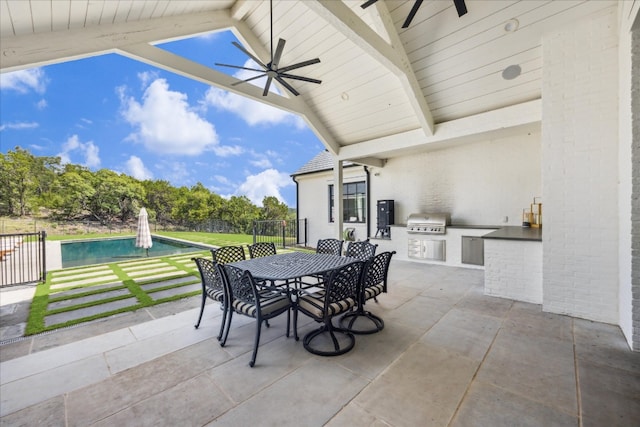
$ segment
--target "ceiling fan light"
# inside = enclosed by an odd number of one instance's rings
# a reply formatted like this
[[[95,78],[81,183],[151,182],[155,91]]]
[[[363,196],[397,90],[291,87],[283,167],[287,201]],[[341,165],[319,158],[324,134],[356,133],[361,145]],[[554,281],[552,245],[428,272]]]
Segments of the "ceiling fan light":
[[[515,32],[519,27],[519,22],[516,18],[512,18],[505,23],[503,28],[505,32],[510,32],[508,33]]]
[[[503,70],[502,74],[502,78],[506,80],[512,80],[518,77],[521,73],[521,67],[518,65],[511,65],[509,66]]]

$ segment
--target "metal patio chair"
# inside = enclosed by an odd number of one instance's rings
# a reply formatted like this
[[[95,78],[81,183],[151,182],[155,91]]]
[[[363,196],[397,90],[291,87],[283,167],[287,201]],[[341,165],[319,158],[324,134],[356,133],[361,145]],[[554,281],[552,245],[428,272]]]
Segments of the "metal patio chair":
[[[275,244],[272,242],[258,242],[248,246],[250,258],[255,258],[269,256],[277,254]]]
[[[228,312],[228,308],[224,297],[225,295],[222,282],[220,278],[214,262],[204,258],[191,258],[196,263],[201,277],[202,291],[202,300],[200,313],[196,324],[194,325],[196,329],[199,327],[203,314],[204,308],[207,298],[211,299],[220,303],[223,312],[220,329],[217,338],[219,342],[222,336]]]
[[[316,248],[316,253],[331,254],[338,255],[342,255],[342,248],[345,241],[337,239],[331,238],[325,239],[319,239]]]
[[[226,246],[211,250],[213,260],[211,261],[201,258],[193,258],[197,265],[199,270],[202,282],[202,297],[201,308],[195,328],[199,328],[203,314],[205,305],[207,298],[220,302],[223,313],[220,330],[217,339],[220,341],[228,316],[229,311],[224,296],[224,288],[215,266],[218,263],[224,264],[245,259],[244,249],[240,246]]]
[[[343,315],[339,322],[341,327],[355,334],[369,334],[381,331],[384,327],[384,321],[379,317],[365,310],[365,302],[370,299],[374,299],[383,292],[387,293],[387,280],[390,263],[392,256],[397,252],[393,251],[380,253],[366,263],[359,286],[358,293],[358,300],[357,309]],[[356,322],[363,319],[368,319],[373,325],[373,327],[365,328],[356,326]]]
[[[225,246],[215,249],[211,250],[213,261],[216,263],[225,264],[233,262],[241,261],[246,259],[244,248],[241,246]]]
[[[333,238],[327,238],[325,239],[319,239],[316,248],[316,253],[321,254],[326,254],[342,256],[342,250],[344,242],[345,241]],[[310,277],[316,279],[316,283],[312,283],[306,282],[301,280],[301,286],[304,287],[322,286],[327,279],[327,275],[325,274],[311,275]]]
[[[228,336],[233,312],[256,319],[256,332],[252,357],[249,364],[252,368],[255,364],[260,340],[262,322],[287,312],[287,329],[286,336],[289,337],[290,321],[290,315],[289,311],[292,306],[291,298],[287,290],[275,288],[268,289],[264,287],[259,287],[250,272],[230,265],[217,264],[217,268],[225,287],[229,303],[229,317],[220,345],[224,347]]]
[[[360,261],[354,261],[335,270],[331,273],[323,289],[310,294],[305,292],[301,292],[294,307],[294,335],[297,341],[297,318],[299,310],[314,320],[323,323],[321,327],[306,334],[303,339],[303,346],[311,353],[323,356],[334,356],[343,354],[351,350],[355,344],[355,337],[350,331],[334,327],[331,319],[357,306],[358,302],[358,285],[363,270],[364,262]]]
[[[346,251],[344,256],[355,258],[362,261],[367,261],[374,257],[378,244],[372,244],[368,239],[363,241],[353,241],[348,243]]]

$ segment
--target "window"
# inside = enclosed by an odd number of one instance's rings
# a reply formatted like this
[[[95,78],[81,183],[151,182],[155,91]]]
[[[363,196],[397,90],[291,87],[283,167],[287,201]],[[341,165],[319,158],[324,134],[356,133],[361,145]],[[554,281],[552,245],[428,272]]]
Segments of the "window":
[[[364,181],[349,183],[343,183],[343,222],[362,223],[366,222],[366,186]],[[334,223],[334,187],[331,183],[329,186],[329,221]]]

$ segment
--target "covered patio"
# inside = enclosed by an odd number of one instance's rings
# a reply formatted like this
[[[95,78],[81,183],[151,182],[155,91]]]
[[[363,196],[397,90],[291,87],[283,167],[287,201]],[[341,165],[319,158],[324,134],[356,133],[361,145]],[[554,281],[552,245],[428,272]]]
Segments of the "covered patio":
[[[253,343],[254,321],[236,316],[226,348],[221,348],[215,339],[221,314],[216,304],[207,305],[202,326],[196,331],[198,297],[115,317],[88,325],[25,339],[2,347],[1,379],[2,425],[178,425],[439,426],[633,426],[640,420],[640,357],[629,350],[618,326],[541,312],[541,306],[483,295],[483,271],[392,261],[388,292],[368,307],[385,319],[385,329],[377,334],[357,337],[355,349],[343,356],[328,359],[307,353],[300,342],[284,337],[285,317],[276,318],[265,332],[255,368],[247,367]],[[317,326],[302,315],[301,334]]]
[[[215,341],[221,312],[211,304],[199,330],[192,328],[197,316],[197,298],[128,314],[88,325],[16,341],[0,348],[0,422],[4,425],[151,425],[514,426],[635,426],[640,424],[640,355],[629,350],[640,347],[640,264],[638,258],[640,200],[638,126],[639,2],[627,1],[465,1],[470,13],[457,17],[453,1],[424,2],[409,29],[400,28],[414,2],[383,0],[364,10],[361,1],[274,1],[276,36],[288,39],[281,63],[288,65],[307,58],[322,58],[308,75],[324,81],[319,85],[293,83],[301,95],[293,96],[282,85],[280,95],[252,86],[204,64],[195,63],[156,46],[162,42],[228,29],[265,64],[270,59],[269,2],[231,0],[121,2],[116,1],[1,2],[2,48],[0,71],[6,72],[114,52],[299,115],[321,140],[334,159],[333,183],[342,183],[344,161],[382,170],[391,158],[406,158],[452,147],[457,148],[510,135],[515,148],[524,135],[534,135],[541,167],[535,183],[546,203],[542,259],[543,305],[484,296],[484,271],[397,260],[391,263],[389,292],[369,307],[386,321],[379,334],[358,337],[355,348],[345,355],[327,359],[308,354],[299,342],[284,336],[284,318],[278,318],[264,333],[255,369],[247,367],[255,324],[237,316],[225,349]],[[388,198],[400,182],[410,182],[413,169],[400,169],[399,177],[378,188],[380,199]],[[419,209],[422,195],[416,191],[404,203]],[[341,212],[342,186],[335,185],[336,210]],[[336,237],[343,233],[341,215],[331,225]],[[316,325],[302,323],[301,336]],[[489,197],[477,209],[488,211]]]

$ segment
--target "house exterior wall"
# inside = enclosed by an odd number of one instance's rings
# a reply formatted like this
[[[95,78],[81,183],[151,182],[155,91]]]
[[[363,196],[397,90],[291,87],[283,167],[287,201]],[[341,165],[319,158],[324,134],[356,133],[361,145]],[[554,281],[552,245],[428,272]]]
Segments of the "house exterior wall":
[[[621,193],[621,201],[620,214],[624,221],[624,227],[621,227],[620,294],[620,325],[631,347],[636,351],[640,351],[640,16],[625,14],[625,16],[634,16],[636,26],[624,25],[621,37],[621,58],[629,59],[620,70],[621,78],[621,113],[620,138],[621,144],[620,159],[624,161],[625,169],[621,168],[621,182],[626,184]]]
[[[446,212],[452,215],[452,223],[468,225],[522,225],[522,209],[529,206],[535,196],[541,196],[541,162],[540,132],[532,132],[429,152],[389,159],[383,168],[371,169],[371,195],[374,207],[377,200],[394,199],[396,224],[405,224],[409,214],[417,212]]]
[[[336,225],[329,221],[329,198],[328,185],[334,184],[333,171],[325,171],[308,175],[302,175],[295,177],[298,184],[298,214],[300,219],[306,218],[308,223],[307,238],[308,246],[315,248],[318,240],[323,238],[336,237]],[[363,166],[351,166],[343,169],[343,183],[363,181],[367,180]],[[367,236],[367,228],[366,223],[344,223],[343,227],[355,227],[355,240],[365,240]],[[373,221],[375,227],[375,218],[369,218]]]
[[[640,197],[638,185],[634,185],[633,174],[640,177],[640,169],[633,170],[633,165],[640,165],[640,87],[640,40],[638,31],[632,32],[630,18],[634,15],[624,7],[620,7],[619,66],[620,87],[619,112],[619,183],[619,235],[620,239],[619,262],[619,324],[631,347],[640,350],[640,271],[638,267],[639,251],[633,249],[640,247]],[[635,337],[633,323],[634,315],[637,322]],[[631,268],[635,264],[635,273]],[[623,6],[631,6],[628,2]],[[637,177],[635,182],[640,182]],[[634,134],[636,141],[634,145]]]
[[[543,310],[611,323],[618,323],[618,132],[618,39],[616,10],[610,9],[604,12],[596,14],[560,32],[550,34],[543,39],[542,148],[544,211],[543,255]]]
[[[541,196],[541,160],[540,132],[531,132],[498,139],[493,139],[431,152],[389,159],[384,168],[369,168],[370,185],[369,204],[370,237],[375,236],[377,219],[376,200],[394,200],[395,224],[406,224],[406,218],[410,213],[444,211],[451,213],[453,221],[459,224],[489,226],[522,225],[522,208],[529,206],[535,196]],[[334,224],[328,222],[328,185],[334,183],[331,171],[297,176],[299,217],[308,219],[308,240],[310,246],[314,246],[318,239],[336,235]],[[362,166],[344,168],[344,183],[366,180],[366,174]],[[394,250],[406,257],[406,238],[402,239],[392,227],[392,245],[384,244],[390,250]],[[365,224],[344,223],[344,227],[356,227],[356,239],[365,239],[368,231]]]

